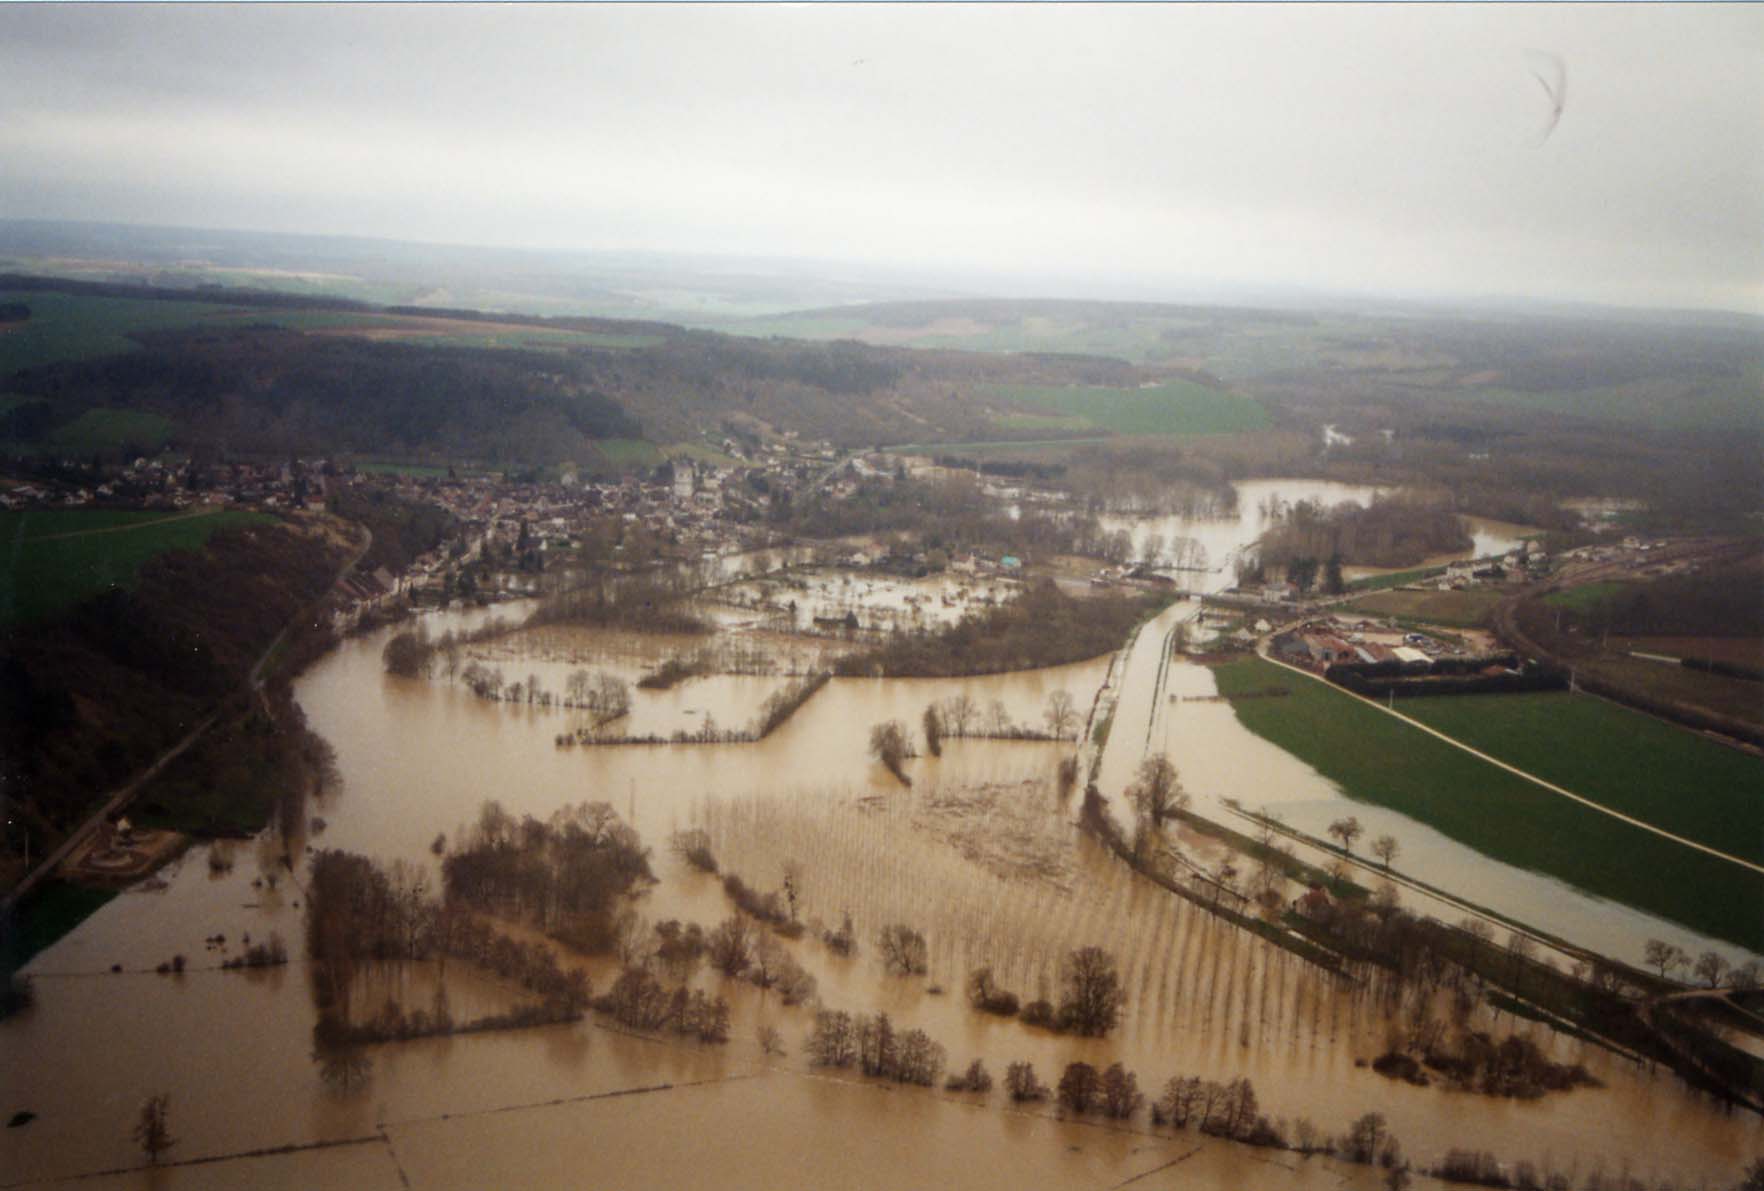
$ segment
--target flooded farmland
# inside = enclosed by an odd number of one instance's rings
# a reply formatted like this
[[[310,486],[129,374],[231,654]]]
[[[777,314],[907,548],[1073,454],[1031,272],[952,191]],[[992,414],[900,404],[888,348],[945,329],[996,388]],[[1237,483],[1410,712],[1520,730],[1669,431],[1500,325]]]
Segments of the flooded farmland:
[[[1481,1007],[1479,1028],[1528,1035],[1556,1062],[1582,1063],[1603,1085],[1523,1103],[1389,1081],[1358,1064],[1381,1052],[1392,1020],[1381,987],[1336,978],[1147,883],[1079,831],[1053,775],[1068,746],[1033,740],[959,739],[905,764],[909,788],[869,755],[870,727],[891,718],[915,726],[926,705],[960,695],[1033,725],[1056,690],[1087,710],[1107,682],[1116,712],[1097,780],[1116,803],[1147,751],[1169,753],[1202,814],[1227,819],[1226,798],[1277,806],[1291,823],[1315,834],[1344,803],[1332,784],[1240,727],[1203,667],[1169,655],[1168,634],[1200,606],[1182,602],[1145,625],[1125,658],[969,679],[835,679],[758,743],[556,748],[575,712],[482,700],[456,681],[391,678],[380,663],[385,632],[348,641],[299,680],[296,693],[314,728],[335,747],[342,785],[312,806],[309,844],[422,867],[438,885],[435,834],[456,835],[487,799],[542,819],[563,805],[605,800],[643,836],[658,879],[636,902],[642,917],[713,924],[730,913],[721,885],[668,850],[673,831],[703,828],[724,870],[769,889],[794,865],[806,920],[854,919],[858,954],[839,957],[809,936],[787,944],[830,1007],[888,1014],[944,1044],[951,1068],[1030,1061],[1049,1083],[1069,1060],[1126,1064],[1153,1095],[1172,1074],[1251,1079],[1269,1117],[1338,1134],[1360,1112],[1382,1112],[1409,1156],[1425,1164],[1460,1146],[1583,1176],[1597,1170],[1722,1183],[1764,1144],[1757,1118],[1722,1114],[1671,1075]],[[37,1006],[0,1024],[1,1108],[36,1113],[28,1127],[0,1131],[0,1184],[15,1186],[104,1172],[96,1186],[577,1186],[773,1186],[1180,1187],[1379,1187],[1381,1171],[1203,1137],[1058,1120],[1052,1106],[895,1087],[811,1068],[800,1047],[813,1015],[750,986],[698,971],[692,981],[731,999],[734,1025],[726,1047],[653,1039],[584,1023],[374,1045],[369,1069],[341,1080],[315,1061],[299,880],[277,875],[281,840],[227,846],[229,869],[192,850],[150,890],[125,893],[32,963]],[[1356,806],[1372,830],[1401,830],[1406,853],[1439,884],[1538,925],[1625,955],[1667,927],[1489,862],[1403,818]],[[970,1010],[962,993],[967,973],[984,964],[1024,999],[1051,996],[1061,956],[1089,944],[1117,957],[1129,997],[1120,1029],[1104,1040],[1062,1036]],[[483,659],[558,690],[571,667],[606,667],[631,680],[691,643],[555,627],[482,643]],[[703,720],[742,725],[786,677],[723,673],[632,695],[632,730],[667,733]],[[513,991],[461,965],[361,972],[360,998],[425,998],[441,979],[461,1015],[500,1008]],[[1234,518],[1144,530],[1197,539],[1220,565],[1258,533],[1266,497],[1349,499],[1333,485],[1243,485]],[[243,1156],[144,1174],[128,1131],[143,1097],[170,1091],[175,1160]],[[925,974],[889,975],[867,941],[895,921],[925,933]],[[219,971],[221,959],[274,932],[288,941],[296,961],[263,971]],[[780,1029],[789,1053],[768,1055],[754,1040],[762,1024]],[[617,973],[613,959],[585,960],[599,988]],[[174,953],[192,959],[182,976],[153,971]]]

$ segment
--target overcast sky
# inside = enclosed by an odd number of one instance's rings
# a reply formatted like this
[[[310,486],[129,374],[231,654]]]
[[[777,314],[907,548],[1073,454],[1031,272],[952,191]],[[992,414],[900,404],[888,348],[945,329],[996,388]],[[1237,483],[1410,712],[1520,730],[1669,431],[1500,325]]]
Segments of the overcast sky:
[[[1764,311],[1764,5],[830,6],[0,6],[0,215],[381,236],[466,244],[770,255],[1109,282],[1142,293],[1213,281],[1408,295],[1500,295]],[[1551,54],[1565,67],[1565,106],[1551,135],[1551,99],[1532,71],[1551,75]]]

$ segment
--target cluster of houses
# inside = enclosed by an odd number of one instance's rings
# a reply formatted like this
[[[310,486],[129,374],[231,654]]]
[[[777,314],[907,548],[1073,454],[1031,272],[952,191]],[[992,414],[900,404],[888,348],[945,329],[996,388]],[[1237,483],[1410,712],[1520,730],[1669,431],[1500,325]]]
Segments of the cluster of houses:
[[[100,472],[63,460],[60,474],[53,480],[27,481],[0,490],[0,509],[75,508],[116,504],[132,508],[175,510],[201,506],[230,505],[279,511],[323,507],[329,487],[337,481],[327,460],[293,461],[281,464],[245,463],[199,466],[178,460],[138,457],[123,467]]]

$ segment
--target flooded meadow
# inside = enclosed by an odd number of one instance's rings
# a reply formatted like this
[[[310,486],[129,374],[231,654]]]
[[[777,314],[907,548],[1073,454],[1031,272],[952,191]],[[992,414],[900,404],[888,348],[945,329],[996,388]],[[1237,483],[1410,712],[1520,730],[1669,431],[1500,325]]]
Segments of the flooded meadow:
[[[1317,835],[1346,802],[1332,783],[1241,727],[1205,667],[1170,653],[1171,636],[1201,605],[1182,601],[1142,627],[1125,654],[1040,670],[962,679],[831,679],[773,732],[754,742],[558,748],[585,712],[480,698],[458,680],[391,677],[380,660],[390,629],[346,641],[298,680],[295,693],[313,728],[335,748],[341,784],[311,804],[300,835],[196,847],[145,887],[125,892],[30,964],[37,1004],[0,1024],[0,1109],[36,1113],[28,1126],[0,1131],[0,1186],[33,1186],[78,1176],[99,1187],[845,1186],[1378,1188],[1383,1171],[1146,1125],[1063,1119],[1053,1105],[891,1085],[813,1066],[802,1051],[813,1009],[701,967],[687,981],[730,1000],[731,1040],[722,1046],[629,1033],[596,1016],[568,1024],[371,1045],[363,1068],[339,1071],[314,1056],[314,996],[303,944],[304,866],[280,863],[316,847],[358,852],[441,884],[437,835],[457,840],[487,801],[542,820],[562,806],[605,801],[642,836],[655,876],[631,907],[642,921],[716,924],[732,912],[722,884],[668,847],[676,831],[701,829],[723,873],[769,891],[791,874],[806,932],[783,943],[831,1008],[888,1015],[942,1043],[953,1071],[979,1057],[996,1076],[1026,1060],[1051,1084],[1068,1062],[1124,1063],[1150,1098],[1174,1075],[1251,1080],[1269,1118],[1337,1135],[1360,1113],[1382,1112],[1410,1160],[1429,1165],[1451,1148],[1485,1150],[1583,1180],[1594,1171],[1723,1186],[1764,1144],[1757,1117],[1723,1113],[1671,1074],[1477,1004],[1464,1027],[1528,1037],[1554,1062],[1584,1065],[1600,1085],[1523,1102],[1389,1080],[1365,1066],[1408,1021],[1451,1013],[1366,972],[1331,973],[1149,883],[1076,826],[1077,794],[1062,795],[1056,769],[1074,746],[1042,740],[951,739],[904,762],[907,786],[870,754],[871,727],[895,719],[917,734],[925,707],[962,696],[1009,724],[1039,726],[1054,692],[1066,691],[1081,715],[1113,707],[1106,747],[1084,753],[1118,818],[1139,761],[1167,752],[1200,814],[1234,826],[1233,806],[1276,809],[1290,825]],[[719,635],[772,662],[630,693],[631,735],[750,724],[770,695],[854,642],[802,631],[872,606],[892,623],[940,620],[1005,593],[987,584],[885,582],[855,593],[835,572],[814,572],[796,589],[774,578],[723,588]],[[1400,834],[1405,865],[1456,894],[1586,944],[1638,959],[1642,939],[1678,929],[1490,861],[1399,815],[1355,804],[1369,831]],[[559,692],[577,669],[605,670],[630,684],[705,640],[548,626],[473,644],[472,659]],[[1112,952],[1128,995],[1119,1028],[1103,1039],[1066,1036],[971,1008],[965,982],[982,965],[1022,999],[1056,999],[1061,957],[1083,945]],[[1141,519],[1132,532],[1201,543],[1189,556],[1210,591],[1265,524],[1272,499],[1369,499],[1370,488],[1274,480],[1240,486],[1237,511],[1213,521]],[[459,1017],[501,1011],[517,998],[506,982],[452,961],[367,967],[355,975],[358,1002],[426,1003],[441,985]],[[143,1098],[171,1093],[171,1164],[149,1173],[128,1134]],[[891,973],[872,940],[896,922],[924,934],[925,972]],[[273,933],[288,942],[287,966],[228,972],[219,964]],[[1216,840],[1180,831],[1173,846],[1206,864],[1220,851]],[[859,947],[842,956],[819,939],[849,915]],[[619,973],[614,957],[575,958],[601,990]],[[1403,904],[1454,921],[1464,911],[1405,889]],[[426,617],[431,633],[482,623],[477,613]],[[765,1026],[781,1033],[785,1054],[759,1044]],[[178,975],[154,970],[176,954],[189,959]]]

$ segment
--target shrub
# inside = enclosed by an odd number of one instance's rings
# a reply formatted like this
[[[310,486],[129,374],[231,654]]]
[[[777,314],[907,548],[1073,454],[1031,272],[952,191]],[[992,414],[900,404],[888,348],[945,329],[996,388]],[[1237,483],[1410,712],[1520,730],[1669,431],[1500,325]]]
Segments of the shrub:
[[[678,831],[673,835],[671,843],[674,851],[681,859],[699,871],[714,875],[718,872],[718,865],[712,850],[708,833],[702,829],[695,828]]]
[[[889,971],[899,975],[924,974],[928,969],[928,949],[923,934],[904,924],[891,924],[882,929],[878,937],[878,948]]]
[[[982,1060],[977,1058],[970,1065],[962,1075],[951,1075],[945,1086],[948,1091],[986,1093],[991,1091],[993,1081]]]
[[[829,950],[839,955],[848,957],[856,954],[858,947],[854,927],[850,914],[846,913],[838,930],[829,930],[822,933],[822,940]]]
[[[990,967],[986,966],[974,970],[969,976],[967,986],[967,996],[970,1004],[978,1010],[1002,1016],[1015,1016],[1019,1010],[1019,1002],[1016,995],[997,986]]]
[[[1082,1061],[1074,1061],[1067,1066],[1058,1086],[1058,1100],[1061,1107],[1072,1114],[1082,1114],[1088,1112],[1097,1101],[1100,1090],[1099,1076],[1094,1067]]]
[[[1037,1079],[1032,1063],[1025,1062],[1014,1062],[1009,1065],[1005,1078],[1005,1089],[1013,1101],[1019,1103],[1043,1101],[1049,1096],[1049,1089]]]

